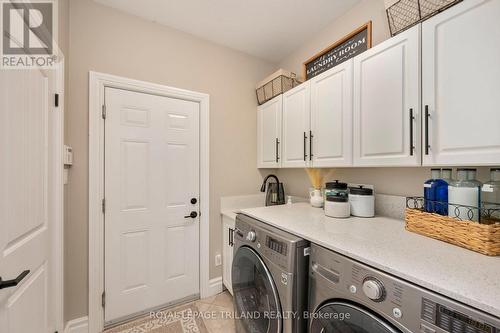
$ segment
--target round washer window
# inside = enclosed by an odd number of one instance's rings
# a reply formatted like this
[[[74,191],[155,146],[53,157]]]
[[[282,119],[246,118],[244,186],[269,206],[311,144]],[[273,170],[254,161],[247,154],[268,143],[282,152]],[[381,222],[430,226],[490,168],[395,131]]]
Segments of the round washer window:
[[[346,303],[340,302],[330,302],[320,307],[312,316],[310,327],[310,333],[400,333],[400,331],[394,328],[381,318],[374,315],[360,307]]]
[[[272,277],[268,269],[260,257],[253,249],[244,246],[239,248],[234,257],[232,267],[232,282],[235,308],[237,332],[268,333],[276,333],[281,331],[282,324],[281,313],[281,309],[276,288]]]

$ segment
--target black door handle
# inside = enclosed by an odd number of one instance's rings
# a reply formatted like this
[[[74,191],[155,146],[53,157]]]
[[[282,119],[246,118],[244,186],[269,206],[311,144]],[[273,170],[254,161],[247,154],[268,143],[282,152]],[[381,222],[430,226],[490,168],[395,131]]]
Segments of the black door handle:
[[[276,163],[280,162],[279,161],[279,143],[280,143],[278,138],[276,138]]]
[[[199,214],[195,211],[193,211],[188,215],[183,217],[186,218],[193,218],[193,219],[197,217],[198,215]]]
[[[312,131],[309,131],[309,160],[312,161],[313,155],[313,136],[314,138]]]
[[[232,247],[234,244],[234,230],[231,228],[229,228],[228,231],[229,232],[228,237],[228,245]]]
[[[303,132],[303,148],[304,154],[303,158],[305,162],[307,158],[306,147],[307,136],[306,132]]]
[[[17,286],[30,272],[30,270],[26,270],[19,274],[19,275],[16,279],[3,281],[0,276],[0,289],[3,289]]]
[[[425,155],[429,155],[430,144],[429,143],[429,117],[430,119],[429,106],[427,105],[425,105]]]
[[[413,124],[415,117],[414,118],[413,108],[410,108],[410,156],[413,156],[414,154],[414,150],[413,137],[414,135]]]

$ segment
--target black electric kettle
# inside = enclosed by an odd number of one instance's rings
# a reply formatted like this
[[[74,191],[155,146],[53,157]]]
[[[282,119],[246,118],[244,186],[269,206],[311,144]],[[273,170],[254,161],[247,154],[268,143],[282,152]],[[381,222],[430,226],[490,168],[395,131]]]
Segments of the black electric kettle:
[[[275,181],[274,183],[270,182],[267,187],[266,199],[265,204],[266,206],[279,205],[285,204],[285,197],[283,183],[280,183],[276,175],[270,174],[264,180],[260,190],[262,192],[266,192],[266,185],[269,178],[273,178]]]

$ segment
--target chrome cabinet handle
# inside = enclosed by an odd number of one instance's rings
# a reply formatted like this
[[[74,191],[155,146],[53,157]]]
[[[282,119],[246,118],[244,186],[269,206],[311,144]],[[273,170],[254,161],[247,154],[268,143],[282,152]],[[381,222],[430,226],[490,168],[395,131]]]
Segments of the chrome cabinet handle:
[[[4,289],[14,287],[18,285],[30,272],[30,270],[26,270],[19,274],[18,277],[12,280],[6,280],[4,282],[0,276],[0,289]]]

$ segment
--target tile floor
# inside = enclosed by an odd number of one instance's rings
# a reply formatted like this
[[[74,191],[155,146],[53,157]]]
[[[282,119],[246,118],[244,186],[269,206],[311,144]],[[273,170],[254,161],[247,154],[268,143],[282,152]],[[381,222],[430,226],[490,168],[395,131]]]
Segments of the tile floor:
[[[233,300],[231,294],[227,291],[222,293],[202,300],[194,301],[200,312],[204,314],[203,322],[210,333],[231,333],[235,332],[235,325],[233,317],[232,319],[233,311]]]
[[[196,321],[202,320],[206,328],[200,327],[198,322],[199,331],[206,333],[235,333],[235,325],[233,317],[233,299],[230,292],[226,291],[212,297],[179,305],[169,309],[160,310],[165,312],[174,311],[172,312],[183,310],[193,304],[199,313]],[[161,322],[155,319],[151,319],[144,316],[103,331],[106,333],[137,333],[166,332],[173,333],[198,332],[198,327],[194,331],[189,324],[186,329],[181,326],[172,325],[170,321]],[[170,326],[167,328],[166,322],[168,322]]]

